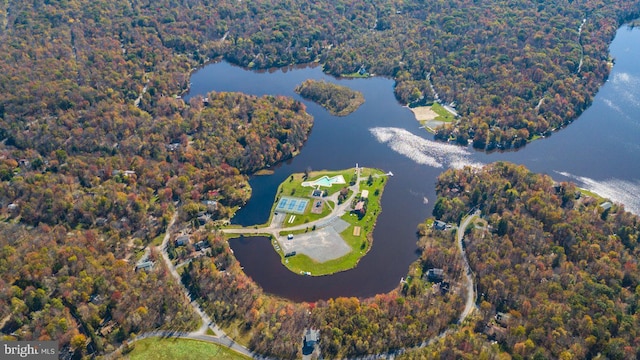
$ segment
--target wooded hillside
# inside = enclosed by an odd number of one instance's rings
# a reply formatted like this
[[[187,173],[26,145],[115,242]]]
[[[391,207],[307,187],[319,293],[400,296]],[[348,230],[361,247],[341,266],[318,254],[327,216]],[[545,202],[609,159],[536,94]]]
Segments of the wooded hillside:
[[[302,104],[282,97],[251,97],[238,94],[214,94],[185,103],[179,96],[188,88],[190,70],[210,60],[220,58],[257,69],[320,60],[331,75],[349,74],[364,68],[367,72],[396,77],[396,95],[403,103],[435,100],[431,85],[445,103],[455,101],[462,118],[456,129],[443,129],[438,137],[473,138],[477,147],[505,146],[562,125],[583,111],[608,73],[607,45],[620,23],[638,14],[638,0],[431,2],[416,1],[206,0],[104,1],[2,0],[0,4],[0,261],[0,332],[11,339],[56,339],[77,354],[108,351],[132,334],[156,328],[191,329],[194,319],[160,262],[149,273],[133,270],[145,247],[162,237],[174,211],[181,211],[183,221],[192,220],[205,200],[217,201],[214,218],[226,218],[251,195],[246,174],[294,155],[306,139],[312,123]],[[443,217],[455,218],[460,210],[483,201],[488,212],[498,214],[491,224],[504,231],[487,239],[510,240],[489,250],[524,249],[486,259],[479,250],[471,262],[481,276],[485,307],[517,311],[514,336],[503,343],[515,352],[560,355],[554,337],[578,356],[598,353],[627,356],[636,344],[636,219],[616,208],[604,217],[594,203],[572,210],[554,193],[531,194],[531,189],[511,181],[517,193],[501,182],[471,190],[470,203],[463,191],[440,204]],[[409,285],[408,292],[361,301],[345,300],[324,303],[314,320],[323,331],[326,355],[348,356],[415,343],[451,322],[462,301],[455,293],[437,301]],[[260,315],[223,308],[234,305],[231,297],[208,305],[215,315],[246,317],[253,327],[258,320],[274,330],[252,339],[252,348],[265,349],[284,338],[281,347],[265,351],[290,354],[288,330],[299,340],[298,324],[288,324],[290,304],[278,303]],[[204,258],[201,268],[190,269],[199,283],[214,270]],[[511,234],[520,228],[542,237],[527,243]],[[211,280],[214,285],[232,294],[234,288],[222,277]],[[519,184],[534,186],[539,178],[527,174]],[[539,298],[531,290],[544,278],[547,282]],[[150,250],[148,259],[155,262],[159,255]],[[342,329],[363,329],[348,336]],[[513,267],[517,278],[503,274]],[[549,179],[536,186],[548,190]],[[533,307],[525,312],[525,296]]]
[[[592,358],[600,354],[610,359],[638,359],[640,335],[637,330],[640,323],[638,308],[640,297],[640,278],[637,267],[640,254],[638,245],[639,219],[619,205],[608,208],[594,198],[583,196],[572,183],[555,184],[548,176],[533,174],[524,167],[503,163],[495,163],[481,170],[467,168],[443,173],[438,184],[437,216],[447,219],[456,219],[473,207],[479,207],[489,224],[477,226],[464,238],[469,261],[478,282],[478,303],[482,317],[474,329],[499,342],[503,350],[518,358]]]

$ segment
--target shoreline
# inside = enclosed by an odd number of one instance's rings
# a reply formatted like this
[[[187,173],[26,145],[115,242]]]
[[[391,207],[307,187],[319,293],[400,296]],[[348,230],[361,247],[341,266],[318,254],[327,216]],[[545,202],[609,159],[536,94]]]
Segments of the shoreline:
[[[420,106],[414,107],[404,106],[407,108],[413,113],[415,120],[419,122],[424,129],[431,133],[435,133],[436,128],[448,122],[442,121],[436,120],[440,115],[433,110],[431,106]]]

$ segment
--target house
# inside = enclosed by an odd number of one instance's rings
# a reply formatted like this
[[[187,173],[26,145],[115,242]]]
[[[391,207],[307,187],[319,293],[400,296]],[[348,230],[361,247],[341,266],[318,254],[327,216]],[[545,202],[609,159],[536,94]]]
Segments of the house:
[[[363,201],[358,201],[355,206],[353,211],[358,214],[362,216],[363,215],[366,213],[365,204],[365,202]]]
[[[367,199],[369,194],[369,191],[367,190],[362,190],[361,195],[361,199]]]
[[[198,220],[199,225],[204,225],[211,219],[210,215],[209,215],[204,214],[197,217],[197,222]]]
[[[314,347],[319,341],[320,337],[320,331],[316,329],[308,329],[305,331],[304,340],[304,346],[308,348]]]
[[[205,241],[200,241],[194,244],[194,246],[195,250],[198,251],[203,250],[209,247],[209,243]]]
[[[325,192],[324,190],[316,189],[314,191],[313,189],[312,196],[315,197],[321,197],[325,196]]]
[[[445,230],[446,228],[446,223],[442,221],[436,220],[433,225],[433,228],[437,230]]]
[[[605,202],[601,204],[600,205],[601,208],[606,211],[607,210],[609,210],[612,206],[613,204],[611,202],[607,201],[608,202]]]
[[[174,142],[176,143],[173,143],[166,145],[167,150],[170,151],[177,151],[179,148],[181,144],[178,142]]]
[[[135,269],[136,271],[141,270],[148,272],[152,270],[154,266],[155,265],[153,261],[145,261],[137,264]]]
[[[501,312],[497,312],[495,316],[495,319],[498,324],[504,327],[508,326],[510,321],[511,321],[511,315],[506,313]]]
[[[185,235],[184,235],[177,237],[175,241],[175,245],[176,247],[181,246],[186,246],[189,242],[189,236]]]
[[[202,200],[201,203],[211,209],[214,210],[217,208],[217,201],[215,200]]]
[[[13,203],[12,203],[8,205],[8,210],[11,211],[16,211],[20,208],[19,207],[17,204]]]
[[[438,283],[443,281],[444,277],[444,273],[443,269],[436,268],[432,268],[427,271],[427,279],[431,282]]]

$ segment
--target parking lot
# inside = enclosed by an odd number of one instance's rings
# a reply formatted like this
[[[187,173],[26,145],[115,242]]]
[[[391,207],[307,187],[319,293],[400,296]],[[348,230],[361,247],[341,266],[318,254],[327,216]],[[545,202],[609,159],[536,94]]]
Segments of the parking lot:
[[[304,254],[319,262],[324,262],[330,260],[339,258],[349,253],[351,249],[339,234],[350,225],[339,218],[333,221],[327,226],[308,233],[294,235],[291,241],[285,236],[279,238],[280,245],[285,253],[294,251],[298,254]]]

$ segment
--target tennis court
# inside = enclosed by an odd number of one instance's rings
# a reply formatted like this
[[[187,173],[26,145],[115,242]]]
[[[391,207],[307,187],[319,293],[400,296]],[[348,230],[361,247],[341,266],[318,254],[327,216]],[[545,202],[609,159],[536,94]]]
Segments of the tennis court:
[[[306,208],[310,200],[302,198],[286,197],[282,197],[279,201],[276,207],[276,211],[281,211],[289,213],[300,214],[304,214]]]

